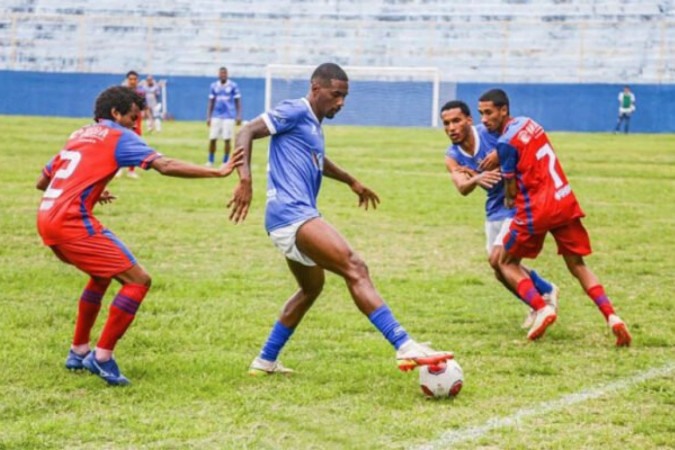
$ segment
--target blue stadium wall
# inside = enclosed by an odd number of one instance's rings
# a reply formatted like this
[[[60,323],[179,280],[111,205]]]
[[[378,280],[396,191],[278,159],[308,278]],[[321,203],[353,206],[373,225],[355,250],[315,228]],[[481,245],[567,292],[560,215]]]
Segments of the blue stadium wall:
[[[536,119],[549,131],[607,132],[615,125],[618,104],[617,95],[623,86],[612,84],[499,84],[511,97],[512,115],[527,115]],[[88,74],[0,71],[0,114],[81,117],[91,117],[94,97],[105,87],[117,84],[121,81],[119,74]],[[345,108],[332,123],[356,125],[425,126],[429,124],[431,104],[428,83],[407,83],[385,89],[379,83],[362,83],[359,90],[354,86]],[[637,110],[631,122],[631,131],[649,133],[675,132],[675,85],[662,84],[641,84],[632,86],[637,99]],[[155,75],[169,81],[169,110],[176,120],[205,120],[208,86],[214,80],[208,77]],[[244,108],[244,119],[249,120],[259,114],[264,108],[264,80],[260,78],[235,78],[242,92]],[[456,92],[456,97],[467,101],[474,111],[477,99],[481,93],[496,85],[479,83],[448,83],[452,88],[444,86],[440,92]],[[290,97],[303,96],[307,85],[303,83],[288,91]],[[382,102],[373,101],[373,95],[381,95]],[[418,123],[411,123],[412,116],[420,118]],[[383,103],[391,106],[383,109]],[[448,99],[441,98],[441,104]]]

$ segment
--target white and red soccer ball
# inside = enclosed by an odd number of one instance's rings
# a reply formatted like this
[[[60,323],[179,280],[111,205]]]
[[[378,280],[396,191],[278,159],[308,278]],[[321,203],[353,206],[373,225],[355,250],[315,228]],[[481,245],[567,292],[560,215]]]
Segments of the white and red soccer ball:
[[[419,382],[421,389],[425,395],[429,397],[440,398],[455,397],[461,391],[463,384],[463,372],[458,363],[454,360],[449,360],[438,364],[419,367]]]

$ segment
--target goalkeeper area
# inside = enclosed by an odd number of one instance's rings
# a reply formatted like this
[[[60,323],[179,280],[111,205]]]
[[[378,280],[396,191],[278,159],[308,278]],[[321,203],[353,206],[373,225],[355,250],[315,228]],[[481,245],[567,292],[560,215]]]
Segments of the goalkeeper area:
[[[436,127],[438,123],[439,100],[441,93],[440,70],[435,67],[380,67],[342,66],[349,78],[349,95],[346,102],[346,106],[330,123],[343,125]],[[266,66],[265,77],[265,109],[269,110],[282,100],[304,97],[307,93],[309,80],[316,67],[303,65],[282,65],[274,64]],[[448,98],[453,94],[444,92]]]

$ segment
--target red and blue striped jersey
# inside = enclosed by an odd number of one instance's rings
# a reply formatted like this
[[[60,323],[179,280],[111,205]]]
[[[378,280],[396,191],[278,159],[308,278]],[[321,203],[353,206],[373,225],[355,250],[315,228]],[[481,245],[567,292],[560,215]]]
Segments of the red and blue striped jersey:
[[[497,147],[502,173],[505,179],[516,178],[518,191],[515,201],[516,213],[513,220],[518,224],[527,226],[531,234],[540,233],[579,217],[583,217],[584,213],[577,201],[560,163],[543,128],[527,116],[511,119],[497,143]]]
[[[54,245],[101,232],[103,227],[93,214],[93,209],[108,182],[112,179],[120,167],[139,166],[147,170],[152,161],[161,156],[132,131],[108,120],[102,120],[95,124],[83,127],[72,134],[63,149],[43,168],[43,174],[51,180],[43,195],[37,218],[38,231],[46,245]]]

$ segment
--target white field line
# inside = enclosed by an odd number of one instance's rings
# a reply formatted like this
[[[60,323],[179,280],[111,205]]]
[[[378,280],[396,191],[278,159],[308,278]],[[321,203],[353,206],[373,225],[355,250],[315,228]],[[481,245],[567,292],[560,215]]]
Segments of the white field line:
[[[668,375],[675,370],[675,362],[670,362],[664,366],[644,371],[633,376],[564,396],[560,399],[541,403],[533,407],[519,410],[510,416],[502,417],[495,417],[488,420],[482,425],[444,432],[438,439],[414,448],[416,450],[446,449],[457,443],[476,440],[497,429],[520,425],[522,420],[534,416],[538,416],[555,411],[561,410],[575,404],[598,398],[614,392],[623,390],[637,384],[651,379]]]

